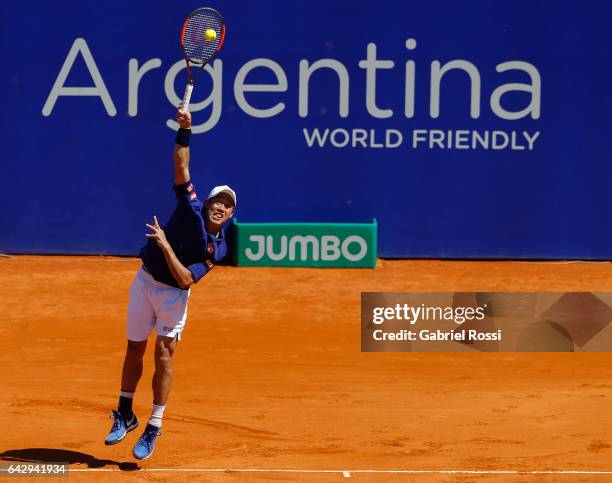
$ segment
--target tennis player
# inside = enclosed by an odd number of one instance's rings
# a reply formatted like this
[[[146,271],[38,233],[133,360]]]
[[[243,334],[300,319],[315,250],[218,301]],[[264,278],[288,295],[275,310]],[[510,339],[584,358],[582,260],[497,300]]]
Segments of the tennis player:
[[[131,286],[127,320],[127,348],[123,366],[118,410],[113,411],[114,423],[104,443],[108,445],[119,443],[139,424],[132,408],[133,397],[143,371],[143,359],[149,335],[154,327],[156,331],[154,354],[155,370],[152,381],[154,399],[150,418],[141,436],[133,448],[134,458],[145,459],[152,455],[158,437],[172,382],[173,358],[185,324],[190,287],[211,271],[217,262],[228,253],[223,226],[233,215],[236,207],[236,194],[228,185],[216,186],[209,193],[204,203],[199,199],[189,173],[191,124],[191,114],[179,109],[177,117],[180,128],[177,133],[173,156],[175,180],[174,189],[177,200],[177,205],[167,224],[162,228],[154,215],[152,223],[146,225],[150,230],[147,243],[140,251],[142,265]]]

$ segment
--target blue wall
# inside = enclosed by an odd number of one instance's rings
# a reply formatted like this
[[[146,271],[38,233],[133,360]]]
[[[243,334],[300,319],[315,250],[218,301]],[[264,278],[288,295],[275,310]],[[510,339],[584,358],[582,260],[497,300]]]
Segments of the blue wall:
[[[194,122],[202,131],[192,141],[192,177],[201,194],[215,184],[229,183],[238,193],[241,221],[379,221],[379,255],[388,257],[561,258],[612,259],[611,184],[612,107],[610,53],[612,49],[612,2],[518,0],[511,2],[436,0],[418,2],[333,0],[280,2],[213,2],[228,22],[228,39],[213,69],[220,83],[204,72],[191,102],[215,99],[209,107],[192,106]],[[1,81],[3,166],[0,181],[0,252],[135,254],[144,241],[145,223],[155,214],[165,219],[173,208],[171,153],[174,135],[166,121],[172,118],[186,81],[185,72],[170,69],[183,59],[178,41],[182,20],[199,2],[144,2],[67,0],[60,2],[3,2],[0,6],[3,72]],[[54,96],[52,87],[95,87],[84,58],[91,57],[100,73],[98,92],[107,91],[106,107],[101,96]],[[341,145],[345,135],[368,136],[365,146],[307,145],[313,130],[338,129],[332,139]],[[394,68],[360,68],[370,43],[379,61],[393,61]],[[244,84],[277,85],[276,92],[247,92],[234,82],[242,69]],[[331,67],[300,75],[300,61],[305,60],[307,68],[322,59],[333,59]],[[403,140],[399,147],[371,147],[371,132],[382,145],[388,129],[392,146],[401,132]],[[441,76],[439,103],[436,99],[437,62],[453,69]],[[149,61],[154,68],[144,74],[137,88],[133,70]],[[338,72],[343,72],[348,102],[343,106]],[[479,138],[494,137],[502,146],[495,150]],[[269,59],[249,72],[246,64],[255,59]],[[69,70],[65,83],[57,80],[63,65]],[[446,145],[449,136],[459,138],[459,147]],[[70,51],[77,56],[72,64],[66,62]]]

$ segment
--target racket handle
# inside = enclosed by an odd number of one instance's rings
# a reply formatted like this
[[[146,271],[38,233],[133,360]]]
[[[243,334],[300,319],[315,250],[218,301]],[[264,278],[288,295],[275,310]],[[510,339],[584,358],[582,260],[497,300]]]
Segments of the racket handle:
[[[183,112],[187,112],[189,107],[190,99],[192,94],[193,88],[194,87],[192,83],[188,83],[185,90],[181,106],[180,108]]]

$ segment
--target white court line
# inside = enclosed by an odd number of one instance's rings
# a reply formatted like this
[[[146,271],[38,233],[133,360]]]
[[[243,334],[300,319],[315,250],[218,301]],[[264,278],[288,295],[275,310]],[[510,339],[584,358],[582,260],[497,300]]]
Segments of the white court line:
[[[420,474],[443,475],[447,474],[460,475],[562,475],[612,475],[612,470],[497,470],[387,470],[365,469],[346,469],[342,470],[330,469],[266,469],[244,468],[141,468],[132,471],[137,472],[171,472],[184,473],[188,472],[209,473],[299,473],[310,474],[323,473],[339,474],[346,477],[351,474],[398,474],[413,475]],[[95,468],[75,469],[69,468],[69,472],[130,472],[130,470],[124,470],[117,468]]]

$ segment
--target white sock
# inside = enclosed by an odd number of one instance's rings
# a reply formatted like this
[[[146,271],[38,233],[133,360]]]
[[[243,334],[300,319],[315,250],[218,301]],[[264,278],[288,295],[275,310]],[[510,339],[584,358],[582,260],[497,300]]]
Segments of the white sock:
[[[161,429],[163,415],[166,405],[158,405],[153,403],[152,413],[148,423]]]

